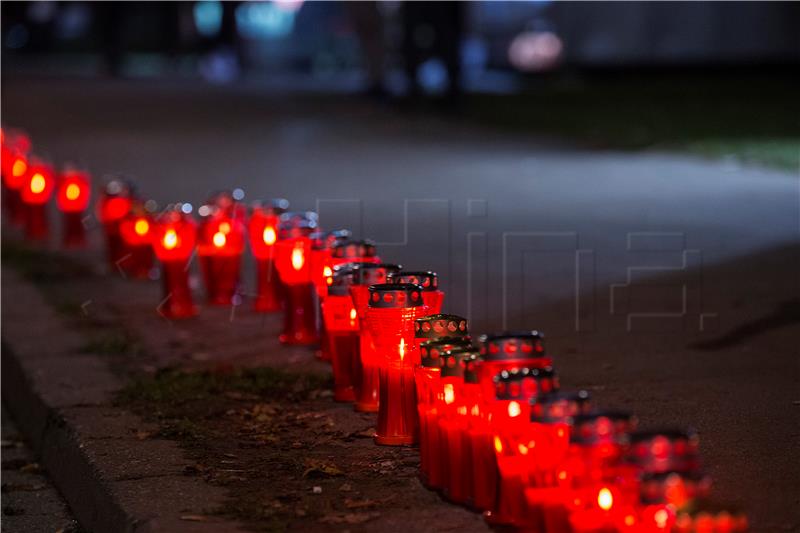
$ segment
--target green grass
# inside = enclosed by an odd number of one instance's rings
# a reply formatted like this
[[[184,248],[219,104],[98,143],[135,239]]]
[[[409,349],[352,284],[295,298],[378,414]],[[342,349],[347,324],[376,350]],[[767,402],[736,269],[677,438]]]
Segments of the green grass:
[[[2,260],[4,264],[11,266],[17,270],[28,280],[38,285],[52,284],[82,278],[87,278],[93,276],[92,270],[85,264],[59,253],[27,247],[20,243],[2,242]]]
[[[800,169],[800,100],[796,83],[775,79],[725,79],[694,76],[675,79],[660,77],[619,78],[566,83],[562,81],[549,82],[516,95],[471,95],[467,103],[467,116],[480,122],[514,130],[554,136],[577,141],[599,149],[637,150],[652,148],[685,151],[711,157],[730,157],[789,170]]]
[[[225,373],[219,372],[184,372],[172,369],[163,370],[151,376],[136,379],[119,393],[118,400],[122,403],[141,403],[166,406],[177,405],[192,401],[208,399],[218,395],[232,392],[250,394],[266,399],[304,398],[310,391],[326,387],[330,377],[313,374],[296,373],[268,367],[245,369]]]

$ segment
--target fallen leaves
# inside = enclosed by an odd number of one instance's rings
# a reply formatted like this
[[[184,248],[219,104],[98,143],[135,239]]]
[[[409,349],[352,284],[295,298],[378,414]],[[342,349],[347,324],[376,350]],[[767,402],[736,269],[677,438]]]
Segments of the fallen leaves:
[[[318,521],[328,524],[349,524],[353,525],[357,524],[361,524],[379,517],[381,513],[374,511],[373,512],[353,513],[331,513],[324,516]]]
[[[344,472],[331,462],[320,459],[310,458],[305,458],[304,463],[305,468],[302,477],[317,476],[339,476],[344,475]]]

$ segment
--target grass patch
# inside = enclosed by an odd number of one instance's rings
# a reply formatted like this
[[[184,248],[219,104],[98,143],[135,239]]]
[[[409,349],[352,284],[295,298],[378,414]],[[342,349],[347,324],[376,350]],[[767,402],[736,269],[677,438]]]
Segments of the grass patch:
[[[172,369],[163,370],[151,377],[136,379],[119,393],[118,401],[123,404],[150,404],[156,406],[165,406],[178,405],[193,401],[210,399],[216,396],[230,393],[251,394],[263,399],[283,399],[298,400],[306,398],[313,391],[327,386],[331,377],[314,374],[296,373],[268,367],[244,369],[226,373],[205,371],[201,372],[184,372]]]
[[[654,148],[682,150],[714,157],[726,156],[788,170],[797,170],[800,165],[800,101],[797,97],[797,83],[791,80],[749,77],[687,75],[679,77],[653,76],[622,76],[607,78],[588,78],[575,83],[556,80],[542,83],[519,94],[505,95],[476,94],[468,97],[466,115],[477,121],[518,131],[555,136],[582,142],[596,148],[631,150]]]
[[[2,259],[4,263],[11,266],[20,272],[24,278],[38,285],[45,285],[63,282],[81,278],[87,278],[94,275],[92,271],[88,266],[81,262],[59,253],[50,251],[33,249],[17,243],[3,242],[2,247]]]
[[[125,330],[117,330],[113,331],[104,331],[90,337],[86,344],[81,347],[80,353],[106,355],[140,355],[144,353],[144,349],[140,341],[136,336]]]

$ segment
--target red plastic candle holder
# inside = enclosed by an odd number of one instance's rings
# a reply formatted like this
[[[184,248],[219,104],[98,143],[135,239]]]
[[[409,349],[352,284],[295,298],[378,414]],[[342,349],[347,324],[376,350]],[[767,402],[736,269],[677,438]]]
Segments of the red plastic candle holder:
[[[205,283],[208,302],[214,305],[229,306],[233,304],[239,287],[239,278],[241,259],[245,244],[244,210],[233,198],[230,192],[218,193],[198,210],[202,218],[200,226],[197,249]]]
[[[375,442],[381,445],[411,445],[418,441],[418,420],[414,379],[414,367],[418,356],[414,339],[414,320],[428,313],[423,301],[422,290],[418,285],[385,283],[368,286],[369,301],[366,316],[367,328],[373,341],[377,357],[380,361],[380,397]]]
[[[708,500],[704,500],[685,508],[677,510],[672,527],[671,533],[743,533],[749,531],[749,522],[746,514],[735,506]]]
[[[108,266],[114,271],[118,269],[120,262],[125,260],[130,252],[121,237],[119,229],[120,222],[130,212],[134,205],[141,203],[136,196],[134,186],[131,181],[122,179],[114,179],[106,184],[101,193],[96,206],[97,217],[103,226],[105,237]]]
[[[285,290],[275,266],[274,259],[274,247],[278,237],[279,216],[285,212],[290,203],[284,199],[275,199],[270,201],[254,203],[248,225],[248,231],[251,250],[256,261],[257,289],[253,306],[255,311],[265,313],[277,312],[282,309],[285,296]]]
[[[400,265],[380,263],[360,263],[353,268],[350,294],[359,319],[359,353],[357,373],[358,377],[355,385],[356,401],[354,406],[357,411],[364,412],[377,412],[379,401],[379,370],[380,360],[375,350],[369,329],[366,324],[366,317],[369,301],[369,286],[375,284],[382,284],[386,282],[389,273],[402,270]]]
[[[552,359],[545,354],[544,336],[541,332],[534,330],[519,332],[507,332],[496,334],[483,335],[478,339],[482,360],[480,367],[481,383],[486,387],[485,394],[487,398],[494,397],[493,378],[502,371],[525,367],[531,368],[538,367],[544,368],[552,365]]]
[[[536,443],[525,439],[530,421],[530,401],[540,395],[546,394],[559,389],[559,381],[552,368],[523,367],[503,371],[493,378],[495,401],[492,405],[492,426],[494,430],[493,442],[499,476],[498,490],[495,506],[486,514],[487,521],[496,524],[521,525],[524,521],[525,508],[524,493],[529,456]]]
[[[535,531],[541,530],[547,531],[547,505],[551,498],[548,494],[558,490],[559,485],[567,482],[568,471],[563,470],[564,464],[569,448],[572,421],[575,416],[585,414],[592,408],[589,393],[585,391],[570,392],[556,391],[548,394],[534,396],[530,401],[530,423],[521,427],[517,438],[509,443],[510,448],[527,449],[528,459],[525,463],[525,470],[523,477],[526,504],[521,525],[524,529]]]
[[[275,265],[286,289],[286,300],[284,328],[279,337],[280,341],[286,344],[309,345],[319,342],[315,312],[314,289],[309,261],[311,242],[309,236],[317,227],[316,214],[311,212],[304,213],[284,213],[280,219],[278,240],[275,245]]]
[[[331,253],[331,246],[336,242],[347,239],[351,231],[344,229],[324,232],[317,232],[310,235],[312,241],[310,259],[310,264],[312,275],[312,281],[315,288],[317,323],[320,336],[320,348],[315,355],[322,360],[330,362],[331,358],[330,346],[324,321],[322,317],[321,303],[327,295],[328,281],[332,276],[333,272],[330,259]]]
[[[328,295],[322,303],[323,320],[328,334],[327,338],[333,371],[334,385],[334,400],[342,402],[350,402],[355,401],[355,390],[354,385],[357,378],[358,339],[359,325],[357,312],[350,296],[349,287],[352,281],[352,268],[337,268],[332,277],[332,283],[328,287]]]
[[[446,464],[442,458],[443,449],[438,428],[438,422],[441,412],[438,400],[442,397],[441,378],[441,359],[446,352],[459,348],[468,348],[470,344],[469,338],[466,336],[427,340],[419,344],[420,362],[415,369],[415,382],[417,394],[417,407],[420,424],[420,476],[424,484],[435,489],[444,489],[447,481]],[[415,320],[415,336],[430,334],[430,329],[416,326],[421,323],[432,324],[430,315]],[[445,315],[453,318],[452,322],[461,323],[461,318],[454,315]]]
[[[169,208],[160,215],[156,221],[153,236],[153,248],[162,265],[164,299],[159,309],[164,316],[171,318],[186,318],[196,315],[198,311],[193,302],[188,276],[189,261],[195,249],[197,229],[194,220],[190,217],[191,209],[190,204],[179,204]]]
[[[58,208],[64,215],[63,245],[67,247],[81,247],[85,245],[86,241],[83,219],[83,215],[89,204],[91,193],[91,185],[88,173],[83,172],[68,168],[60,177],[56,194]]]
[[[423,290],[423,296],[425,304],[428,307],[431,314],[440,314],[444,297],[444,292],[438,289],[438,276],[435,272],[429,271],[404,271],[389,277],[389,282],[396,283],[404,283],[415,284],[421,286]]]
[[[25,233],[27,238],[37,240],[46,239],[49,234],[46,207],[47,203],[52,195],[55,188],[55,176],[50,166],[40,162],[36,162],[29,165],[27,174],[23,185],[20,191],[20,197],[25,206],[26,215],[25,222]]]
[[[478,377],[468,378],[467,366],[478,359],[479,355],[476,348],[457,347],[445,351],[440,360],[441,368],[440,373],[441,393],[437,398],[439,417],[438,422],[439,440],[441,447],[440,455],[437,459],[445,463],[444,495],[450,500],[462,504],[471,503],[473,498],[472,487],[472,452],[470,440],[468,436],[470,400],[467,393],[467,381]]]
[[[153,266],[154,242],[153,236],[155,223],[152,216],[140,203],[134,203],[130,211],[119,221],[119,235],[127,254],[117,262],[118,269],[126,275],[138,279],[148,279]]]
[[[9,215],[10,221],[18,225],[24,225],[26,212],[25,207],[20,200],[20,190],[25,184],[29,166],[28,155],[30,148],[30,140],[22,133],[8,132],[4,137],[2,144],[2,164],[1,162],[3,189],[3,205]]]

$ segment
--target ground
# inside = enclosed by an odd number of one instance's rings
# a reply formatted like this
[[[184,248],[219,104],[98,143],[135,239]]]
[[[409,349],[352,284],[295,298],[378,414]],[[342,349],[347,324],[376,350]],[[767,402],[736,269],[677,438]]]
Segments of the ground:
[[[180,199],[201,200],[210,190],[240,184],[251,198],[285,195],[299,208],[319,207],[326,226],[346,225],[379,241],[381,255],[412,268],[433,267],[443,276],[447,311],[468,314],[476,332],[507,327],[540,327],[566,386],[592,389],[602,404],[635,409],[644,426],[678,425],[698,428],[704,464],[721,499],[743,502],[759,532],[800,531],[798,352],[800,283],[798,174],[725,160],[686,157],[671,151],[598,151],[467,122],[398,113],[342,97],[262,94],[256,88],[210,89],[172,83],[19,80],[4,85],[3,120],[30,129],[35,143],[57,160],[78,159],[97,175],[121,169],[139,178],[143,193],[163,203]],[[434,529],[484,529],[480,518],[424,490],[415,477],[415,451],[377,448],[364,435],[372,420],[332,401],[327,393],[329,369],[308,350],[283,348],[275,341],[281,318],[251,314],[248,299],[234,309],[204,307],[198,319],[169,323],[154,311],[161,298],[158,283],[126,279],[103,263],[100,232],[90,221],[90,250],[52,256],[58,240],[36,250],[18,245],[18,236],[4,227],[3,265],[15,267],[37,285],[65,323],[84,338],[80,352],[100,354],[127,383],[111,408],[133,411],[156,425],[141,433],[142,442],[174,438],[185,452],[184,475],[225,488],[229,502],[197,517],[229,515],[255,529],[290,527],[390,531],[411,520]],[[252,287],[252,268],[246,260],[245,293]]]

